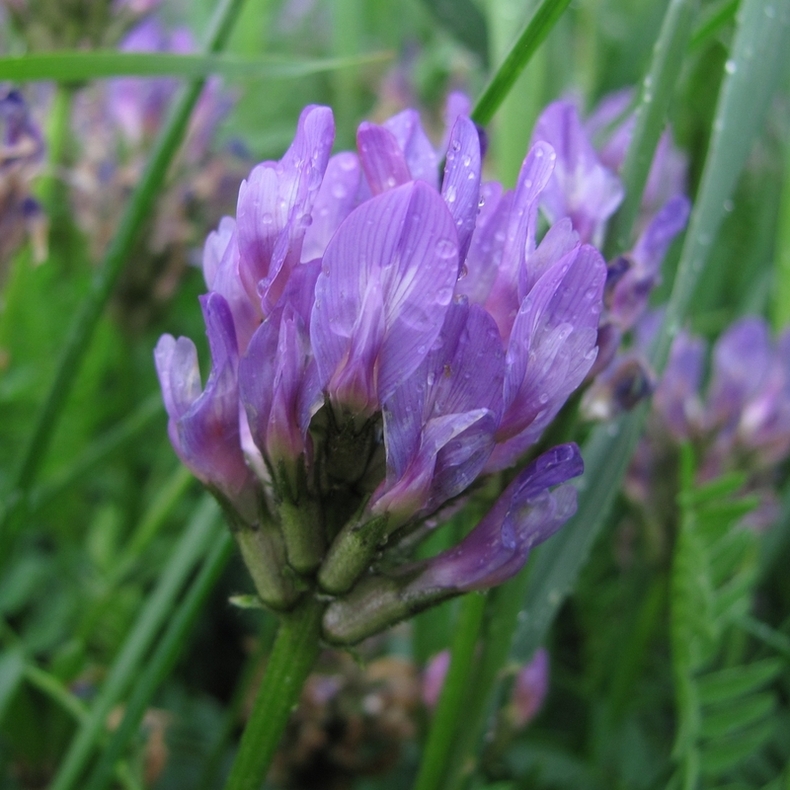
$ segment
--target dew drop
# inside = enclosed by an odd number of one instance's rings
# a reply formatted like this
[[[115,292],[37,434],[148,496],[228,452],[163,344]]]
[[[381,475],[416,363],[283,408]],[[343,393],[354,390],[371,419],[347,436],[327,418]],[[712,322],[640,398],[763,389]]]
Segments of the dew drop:
[[[471,156],[467,154],[462,157],[462,162],[465,167],[469,167],[471,164]]]
[[[428,386],[433,386],[435,379],[435,375],[433,371],[432,371],[428,373],[427,378],[427,382]]]
[[[727,74],[731,75],[736,73],[737,69],[737,65],[735,61],[731,59],[728,59],[725,64],[724,68]]]
[[[447,259],[451,258],[457,254],[457,244],[449,239],[441,239],[437,241],[435,249],[437,256],[442,259]]]
[[[451,145],[453,150],[455,151],[459,151],[461,147],[461,142],[457,139],[453,139]]]
[[[467,264],[463,264],[459,272],[457,279],[459,281],[465,278],[468,274],[468,269],[466,265]]]
[[[726,213],[727,212],[732,212],[734,208],[734,204],[733,201],[728,199],[724,201],[723,207]]]
[[[344,185],[336,182],[332,187],[331,192],[333,196],[337,199],[342,199],[346,197],[347,191]]]
[[[445,195],[445,200],[446,198],[447,203],[454,203],[456,199],[457,195],[457,191],[455,186],[451,184],[447,188]]]
[[[269,225],[273,224],[274,220],[273,216],[270,212],[265,212],[261,218],[261,222],[265,225]]]

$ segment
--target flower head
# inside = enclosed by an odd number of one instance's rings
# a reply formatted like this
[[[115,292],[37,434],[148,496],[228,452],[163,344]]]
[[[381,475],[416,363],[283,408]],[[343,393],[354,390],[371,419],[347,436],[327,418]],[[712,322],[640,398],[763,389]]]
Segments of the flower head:
[[[606,267],[596,248],[582,242],[566,218],[537,243],[536,210],[556,164],[552,146],[540,141],[526,157],[516,190],[505,193],[497,183],[481,183],[481,148],[478,130],[455,100],[444,149],[434,149],[415,111],[406,111],[379,125],[363,122],[357,133],[357,151],[330,155],[335,131],[329,109],[308,106],[300,117],[294,142],[280,161],[258,164],[240,188],[236,219],[226,218],[205,245],[204,268],[209,303],[222,319],[214,330],[212,377],[201,395],[190,351],[175,352],[189,341],[162,339],[157,358],[177,450],[201,478],[230,497],[261,486],[293,570],[335,597],[325,616],[325,636],[335,641],[353,641],[443,597],[500,583],[518,571],[532,547],[555,531],[575,510],[575,491],[563,484],[583,469],[578,447],[567,445],[548,451],[519,473],[486,517],[454,548],[429,560],[371,573],[383,546],[405,545],[449,504],[466,495],[482,473],[514,464],[535,442],[595,360]],[[234,445],[220,453],[214,439]]]

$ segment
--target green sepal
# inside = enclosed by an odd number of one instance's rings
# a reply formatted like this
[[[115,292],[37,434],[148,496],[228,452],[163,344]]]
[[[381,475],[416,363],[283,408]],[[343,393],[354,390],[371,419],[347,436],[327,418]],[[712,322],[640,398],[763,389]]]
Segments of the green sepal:
[[[396,576],[369,576],[358,583],[348,594],[333,601],[326,609],[322,623],[322,636],[328,643],[340,646],[352,645],[451,597],[461,594],[460,590],[449,587],[422,588],[412,584],[424,568],[421,564],[409,573]]]
[[[387,514],[371,517],[365,503],[361,510],[361,514],[346,524],[331,545],[328,553],[318,573],[318,580],[322,589],[330,594],[339,595],[347,592],[369,567],[379,547],[385,540],[389,518]]]
[[[264,604],[275,610],[288,610],[295,604],[300,595],[296,579],[285,561],[285,547],[282,536],[274,525],[264,524],[257,527],[245,527],[233,531],[243,558],[252,578],[259,597]]]
[[[323,511],[320,501],[309,489],[303,456],[295,463],[295,474],[288,474],[284,461],[279,464],[275,481],[278,514],[282,529],[288,563],[299,574],[309,574],[319,566],[323,558],[326,546]]]

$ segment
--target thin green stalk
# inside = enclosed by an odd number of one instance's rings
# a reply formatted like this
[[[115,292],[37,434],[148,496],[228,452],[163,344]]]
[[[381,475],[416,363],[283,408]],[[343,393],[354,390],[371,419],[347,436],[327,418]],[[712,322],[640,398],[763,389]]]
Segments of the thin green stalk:
[[[225,790],[259,790],[263,783],[275,750],[279,742],[291,712],[298,700],[302,688],[319,654],[321,621],[324,605],[308,594],[295,609],[282,615],[281,623],[262,683],[255,700],[251,716],[247,723]]]
[[[244,669],[234,691],[233,696],[223,715],[223,719],[213,743],[201,767],[200,780],[196,790],[209,790],[216,785],[216,777],[232,735],[239,722],[243,707],[249,695],[249,690],[261,667],[266,654],[271,650],[277,619],[267,610],[260,610],[266,618],[260,630],[256,649],[247,659]]]
[[[61,181],[61,171],[68,146],[70,132],[71,112],[72,102],[75,90],[74,86],[69,84],[59,84],[56,88],[51,110],[49,114],[46,133],[48,166],[47,170],[38,187],[38,194],[47,213],[50,217],[62,211],[61,205],[57,198]]]
[[[27,506],[29,513],[39,510],[73,485],[87,473],[130,441],[135,438],[163,413],[162,395],[158,392],[151,395],[120,423],[95,440],[61,472],[37,486],[29,493]]]
[[[610,259],[630,248],[634,224],[640,210],[642,197],[658,142],[666,124],[667,112],[683,62],[698,4],[696,0],[671,0],[664,17],[661,29],[655,45],[648,72],[642,82],[635,113],[636,119],[633,133],[621,173],[623,181],[627,188],[623,202],[613,218],[608,230],[604,256]]]
[[[709,257],[712,242],[720,227],[726,212],[725,205],[732,193],[756,135],[761,131],[763,118],[781,77],[785,72],[788,56],[787,40],[790,33],[790,0],[777,0],[769,5],[759,0],[742,0],[738,15],[738,26],[720,91],[708,150],[695,205],[690,221],[665,317],[651,360],[658,370],[662,369],[672,342],[687,315],[700,277]]]
[[[88,717],[88,711],[83,703],[56,677],[29,662],[24,668],[24,676],[28,683],[51,699],[74,718],[78,724],[84,724]]]
[[[192,583],[185,597],[178,605],[175,614],[139,680],[136,684],[126,706],[122,722],[114,732],[85,786],[86,790],[102,790],[109,781],[115,764],[134,735],[155,693],[172,670],[199,613],[231,556],[234,546],[233,540],[228,530],[222,530],[214,539],[209,553],[197,577]]]
[[[708,5],[705,10],[691,37],[688,50],[693,51],[709,40],[735,19],[740,0],[721,0],[717,3]]]
[[[436,790],[444,776],[454,739],[466,712],[465,704],[478,640],[486,606],[486,596],[478,593],[470,593],[461,602],[455,634],[451,648],[451,660],[434,715],[422,759],[419,772],[413,790]]]
[[[446,772],[445,788],[457,788],[463,785],[469,776],[475,771],[479,752],[478,745],[494,699],[496,685],[510,652],[513,635],[526,594],[529,580],[529,566],[525,568],[511,580],[490,592],[484,619],[485,623],[478,666],[470,684],[470,690],[464,702],[463,715],[464,726],[458,730]]]
[[[179,592],[201,556],[205,553],[207,544],[217,531],[219,520],[219,507],[207,494],[199,506],[193,519],[174,549],[157,586],[140,613],[91,708],[89,717],[76,734],[49,790],[68,790],[75,787],[103,732],[108,713],[123,695],[139,672],[145,656],[164,623],[170,617]]]
[[[774,284],[772,310],[773,326],[776,331],[780,331],[790,323],[790,141],[786,140],[784,155],[784,175],[777,221],[777,227],[774,251]]]
[[[191,114],[205,83],[204,78],[189,83],[181,92],[165,125],[157,139],[139,183],[128,203],[112,242],[81,306],[71,325],[62,353],[58,361],[53,382],[36,417],[34,427],[12,482],[11,496],[0,516],[0,531],[4,531],[9,519],[35,478],[47,452],[51,439],[104,308],[122,271],[143,224],[150,214],[165,179],[169,167],[185,135]],[[216,52],[224,46],[244,0],[221,0],[210,26],[205,53]]]
[[[540,4],[477,102],[472,114],[472,119],[477,123],[483,125],[489,123],[530,59],[551,30],[570,3],[570,0],[544,0]]]

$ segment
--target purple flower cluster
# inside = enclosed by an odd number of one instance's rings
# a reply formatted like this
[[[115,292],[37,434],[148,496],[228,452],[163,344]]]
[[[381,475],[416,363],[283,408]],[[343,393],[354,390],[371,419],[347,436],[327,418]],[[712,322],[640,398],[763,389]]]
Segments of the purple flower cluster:
[[[778,503],[774,490],[776,466],[790,455],[790,330],[786,330],[774,341],[763,318],[747,317],[736,321],[713,345],[708,366],[708,346],[702,338],[682,331],[674,340],[666,368],[655,392],[649,429],[639,447],[629,472],[627,490],[633,499],[650,508],[660,509],[661,503],[654,502],[654,479],[675,455],[677,445],[688,442],[695,448],[698,464],[698,476],[701,481],[712,480],[728,472],[740,472],[746,475],[746,489],[757,497],[759,505],[746,519],[747,524],[759,528],[770,527],[778,514]]]
[[[757,317],[747,317],[736,322],[719,338],[712,350],[709,382],[703,395],[702,387],[705,370],[706,343],[700,338],[682,332],[674,341],[667,366],[654,398],[654,408],[670,435],[677,442],[692,441],[705,448],[700,473],[707,480],[734,468],[745,467],[757,470],[773,467],[790,453],[790,330],[786,330],[774,341],[765,320]]]
[[[266,532],[267,550],[285,558],[291,569],[336,596],[324,618],[325,637],[348,643],[449,595],[499,584],[521,568],[531,547],[551,534],[575,511],[575,491],[563,483],[583,470],[577,446],[566,445],[547,451],[518,474],[490,511],[458,546],[429,560],[387,567],[379,549],[416,533],[422,524],[467,491],[481,474],[512,466],[533,444],[593,366],[607,269],[597,249],[581,241],[569,218],[559,218],[537,244],[537,209],[561,162],[550,143],[536,141],[524,161],[515,190],[506,193],[497,182],[483,183],[479,131],[463,111],[452,118],[446,146],[437,153],[422,129],[417,113],[408,109],[381,125],[362,123],[357,133],[357,151],[330,155],[335,129],[330,109],[311,105],[302,112],[293,144],[280,161],[259,163],[240,188],[235,220],[227,217],[205,243],[204,272],[209,293],[201,298],[212,354],[211,374],[202,389],[195,348],[189,339],[163,336],[155,353],[169,418],[170,437],[180,457],[229,508],[242,544]],[[281,580],[265,591],[271,605],[289,605],[286,572],[280,568]]]
[[[583,409],[590,418],[610,419],[623,409],[628,409],[652,390],[652,376],[642,355],[635,351],[620,351],[624,337],[631,332],[647,308],[649,296],[660,280],[660,268],[670,244],[686,225],[691,204],[684,195],[686,166],[684,157],[673,147],[671,134],[668,129],[662,136],[652,163],[637,222],[637,239],[632,249],[608,263],[603,312],[599,328],[597,359],[587,378],[597,380],[585,394]],[[618,175],[624,163],[635,122],[635,115],[627,113],[633,94],[627,89],[605,98],[586,121],[582,119],[575,104],[570,101],[558,101],[548,106],[537,122],[532,140],[548,142],[558,153],[558,164],[541,196],[541,206],[551,223],[569,216],[582,241],[601,244],[609,220],[621,203],[625,193]]]

